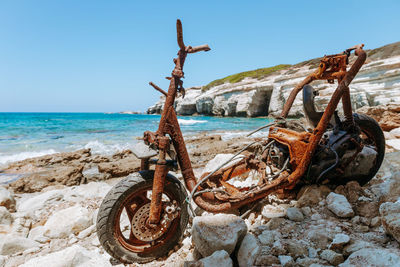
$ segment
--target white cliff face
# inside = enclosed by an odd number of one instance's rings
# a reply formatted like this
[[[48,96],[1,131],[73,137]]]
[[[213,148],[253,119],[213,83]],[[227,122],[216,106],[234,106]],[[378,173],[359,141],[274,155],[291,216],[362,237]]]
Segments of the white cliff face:
[[[187,89],[186,98],[176,98],[176,108],[178,115],[188,115],[197,114],[224,116],[245,116],[249,117],[271,115],[279,115],[292,89],[308,75],[315,71],[316,64],[307,63],[295,65],[285,70],[277,71],[262,79],[247,78],[237,83],[225,83],[221,85],[215,86],[204,92],[198,87]],[[394,43],[368,52],[369,56],[358,74],[350,85],[351,97],[354,110],[363,106],[373,106],[400,102],[400,43]],[[338,84],[329,84],[325,81],[316,81],[311,84],[320,94],[314,99],[318,110],[324,110]],[[289,115],[294,116],[303,116],[302,93],[297,96]],[[160,113],[166,97],[162,96],[156,104],[148,109],[148,113]],[[351,64],[356,57],[352,56]]]

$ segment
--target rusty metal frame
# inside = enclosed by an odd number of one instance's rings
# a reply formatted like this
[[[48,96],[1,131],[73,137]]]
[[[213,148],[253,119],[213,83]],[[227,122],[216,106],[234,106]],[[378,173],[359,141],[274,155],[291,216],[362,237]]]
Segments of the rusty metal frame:
[[[260,183],[257,190],[248,191],[229,186],[224,182],[232,177],[245,173],[250,170],[257,170],[261,172],[265,169],[265,164],[250,155],[230,166],[222,169],[210,176],[209,182],[218,181],[231,193],[230,198],[218,193],[205,192],[194,196],[194,200],[199,207],[210,212],[225,212],[231,209],[239,207],[265,197],[271,193],[292,188],[303,176],[319,143],[340,100],[342,100],[345,117],[349,126],[354,125],[350,98],[349,85],[366,60],[366,54],[363,50],[363,45],[358,45],[347,50],[342,54],[333,55],[322,58],[318,69],[307,77],[293,89],[286,102],[280,116],[286,118],[297,95],[302,89],[304,85],[308,84],[315,80],[327,80],[330,84],[337,80],[339,84],[326,108],[324,113],[317,126],[312,133],[305,132],[300,133],[280,127],[271,127],[268,140],[274,140],[289,147],[292,171],[290,174],[286,171],[281,172],[277,178],[268,183]],[[166,156],[171,142],[176,152],[177,159],[187,188],[192,193],[198,182],[194,174],[189,156],[173,105],[178,92],[184,94],[181,77],[184,78],[183,67],[188,53],[211,50],[207,45],[194,47],[186,46],[183,41],[182,26],[181,21],[177,19],[177,40],[179,47],[178,56],[174,60],[175,66],[170,77],[166,78],[171,81],[167,92],[151,82],[150,85],[167,97],[165,101],[160,120],[158,130],[154,132],[146,131],[144,135],[144,142],[159,149],[159,155],[155,169],[148,225],[153,226],[159,222],[161,210],[161,201],[165,179],[169,169],[166,163]],[[358,58],[347,72],[348,57],[353,49]],[[149,169],[149,161],[146,159],[142,159],[141,169]],[[196,188],[200,192],[208,184],[204,184]]]

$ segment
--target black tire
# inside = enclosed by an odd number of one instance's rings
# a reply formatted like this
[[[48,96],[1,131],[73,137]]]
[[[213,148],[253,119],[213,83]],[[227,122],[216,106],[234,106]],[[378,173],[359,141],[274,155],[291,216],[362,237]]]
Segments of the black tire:
[[[377,151],[377,157],[372,168],[368,175],[361,175],[351,180],[357,180],[361,186],[369,182],[375,175],[378,171],[383,161],[385,153],[385,139],[384,134],[381,128],[378,123],[372,118],[364,114],[360,114],[354,113],[353,115],[355,123],[360,127],[362,134],[366,136],[368,140],[366,141],[371,143],[370,144],[375,146]]]
[[[117,233],[120,223],[121,210],[124,210],[124,204],[130,196],[135,195],[135,192],[151,189],[153,182],[154,171],[140,171],[142,172],[131,174],[122,180],[111,189],[105,197],[99,209],[97,220],[97,233],[100,243],[107,252],[113,257],[123,263],[145,263],[164,256],[178,244],[182,237],[187,226],[189,217],[186,200],[187,194],[185,189],[178,179],[171,175],[167,175],[163,193],[173,196],[180,208],[180,214],[172,221],[170,226],[163,235],[155,240],[161,240],[158,245],[154,245],[155,241],[147,242],[150,247],[155,246],[155,249],[145,249],[144,252],[135,252],[127,248],[123,243],[125,241],[120,241],[121,235]],[[131,234],[131,227],[129,231]],[[138,208],[134,211],[137,212]]]

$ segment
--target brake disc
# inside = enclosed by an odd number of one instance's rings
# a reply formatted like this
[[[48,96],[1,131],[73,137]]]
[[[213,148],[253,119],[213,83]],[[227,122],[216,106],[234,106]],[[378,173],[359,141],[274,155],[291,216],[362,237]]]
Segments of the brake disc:
[[[146,225],[150,212],[150,203],[147,203],[138,209],[136,213],[134,215],[132,219],[132,225],[131,230],[134,236],[139,240],[149,242],[157,239],[163,235],[167,229],[160,223],[156,227],[152,228],[151,228]]]

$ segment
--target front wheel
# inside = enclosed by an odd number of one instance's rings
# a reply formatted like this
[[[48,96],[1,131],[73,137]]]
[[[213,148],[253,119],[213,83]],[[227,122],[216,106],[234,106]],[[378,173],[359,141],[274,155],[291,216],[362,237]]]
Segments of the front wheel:
[[[100,207],[97,218],[97,234],[101,244],[106,251],[114,258],[124,263],[145,263],[166,255],[179,242],[183,235],[187,225],[189,217],[187,207],[186,199],[187,195],[186,191],[180,182],[176,178],[171,175],[167,175],[162,198],[163,211],[161,215],[160,223],[154,228],[148,227],[146,223],[150,212],[150,204],[154,171],[142,171],[130,175],[113,187],[108,193],[104,199]]]

